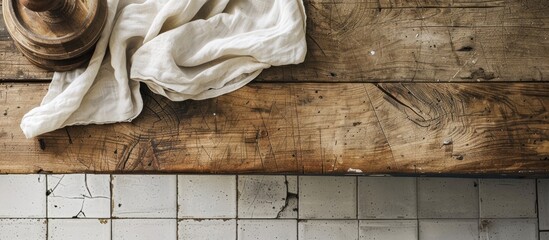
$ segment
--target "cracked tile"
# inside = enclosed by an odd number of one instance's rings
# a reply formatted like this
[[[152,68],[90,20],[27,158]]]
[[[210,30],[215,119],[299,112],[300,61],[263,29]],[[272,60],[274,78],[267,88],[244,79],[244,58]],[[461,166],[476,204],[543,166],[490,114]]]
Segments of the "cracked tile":
[[[480,239],[483,240],[537,240],[538,238],[537,219],[484,219],[480,221]]]
[[[418,240],[418,220],[361,220],[359,226],[360,240],[380,240],[378,239],[387,240]]]
[[[479,213],[478,180],[467,178],[418,178],[418,212],[419,218],[479,218]]]
[[[186,219],[184,220],[180,220],[178,224],[178,228],[179,240],[195,240],[199,239],[218,240],[236,240],[236,219],[219,220],[221,219],[206,219],[202,220],[192,219]]]
[[[536,198],[535,179],[480,179],[480,218],[537,218],[536,207]]]
[[[417,219],[417,203],[416,178],[400,177],[358,177],[358,215],[360,219]]]
[[[2,194],[0,198],[0,218],[46,218],[46,175],[34,174],[32,175],[0,175],[0,191]]]
[[[358,240],[358,220],[302,220],[298,222],[298,239],[309,239],[328,240],[339,239],[344,240]]]
[[[178,175],[178,214],[179,218],[236,218],[236,175]]]
[[[110,194],[110,175],[84,174],[68,174],[66,175],[48,175],[48,197],[48,218],[68,218],[72,217],[83,218],[110,218],[110,209],[111,205]]]
[[[292,177],[269,175],[242,175],[238,177],[238,214],[239,218],[297,218],[297,177]]]
[[[288,192],[286,199],[287,201],[285,207],[279,212],[277,217],[280,218],[297,218],[298,216],[298,183],[297,176],[286,176],[287,186],[287,194]]]
[[[321,176],[299,176],[299,219],[357,219],[356,194],[356,177],[343,177]]]
[[[177,199],[176,188],[177,175],[112,175],[113,210],[112,217],[123,218],[176,218],[177,214]]]
[[[154,239],[171,240],[177,240],[177,219],[112,219],[112,240],[150,240]]]
[[[248,240],[252,239],[261,240],[297,240],[297,221],[288,219],[283,220],[279,219],[275,219],[263,220],[256,219],[252,220],[238,220],[237,224],[238,226],[238,240]]]
[[[111,224],[109,219],[50,219],[48,222],[48,240],[76,240],[74,239],[83,240],[110,240],[111,236]]]
[[[47,230],[47,220],[43,219],[0,219],[0,239],[4,240],[46,240],[47,236],[46,234]]]
[[[419,239],[424,240],[439,240],[443,239],[448,240],[479,240],[479,232],[478,227],[479,222],[478,219],[420,219],[419,222]]]

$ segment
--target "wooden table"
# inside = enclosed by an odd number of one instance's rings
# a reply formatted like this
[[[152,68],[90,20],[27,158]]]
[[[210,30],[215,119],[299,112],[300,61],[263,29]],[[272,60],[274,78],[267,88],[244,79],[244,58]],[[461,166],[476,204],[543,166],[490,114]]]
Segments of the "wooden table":
[[[42,172],[65,173],[80,172],[203,173],[406,174],[549,176],[549,0],[394,0],[362,1],[306,0],[308,54],[304,64],[272,68],[265,71],[252,83],[235,92],[211,100],[175,102],[156,96],[143,88],[146,105],[140,116],[131,123],[69,127],[31,139],[25,139],[18,125],[23,114],[39,104],[46,92],[52,75],[29,64],[15,48],[1,22],[0,30],[0,173],[31,173]]]

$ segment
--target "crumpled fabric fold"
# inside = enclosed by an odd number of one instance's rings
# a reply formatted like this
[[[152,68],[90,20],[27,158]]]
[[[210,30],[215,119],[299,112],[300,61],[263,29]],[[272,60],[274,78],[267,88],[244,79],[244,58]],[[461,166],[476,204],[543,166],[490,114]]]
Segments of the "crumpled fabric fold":
[[[31,138],[69,125],[102,124],[132,121],[143,109],[143,102],[139,89],[141,82],[146,84],[151,91],[164,96],[173,101],[196,100],[211,98],[236,90],[248,83],[260,74],[262,70],[269,67],[303,62],[306,54],[305,26],[306,16],[302,0],[108,0],[108,19],[89,63],[86,67],[66,72],[56,72],[41,104],[27,113],[23,118],[20,125],[26,137]]]

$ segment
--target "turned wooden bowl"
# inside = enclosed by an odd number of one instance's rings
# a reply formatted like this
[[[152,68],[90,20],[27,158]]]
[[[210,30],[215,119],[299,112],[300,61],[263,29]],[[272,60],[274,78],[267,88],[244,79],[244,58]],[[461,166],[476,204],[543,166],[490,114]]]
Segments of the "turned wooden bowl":
[[[101,34],[107,18],[107,5],[106,0],[3,0],[2,4],[4,19],[7,29],[20,51],[34,64],[45,69],[57,71],[67,71],[81,66],[88,61],[93,53],[94,47]]]

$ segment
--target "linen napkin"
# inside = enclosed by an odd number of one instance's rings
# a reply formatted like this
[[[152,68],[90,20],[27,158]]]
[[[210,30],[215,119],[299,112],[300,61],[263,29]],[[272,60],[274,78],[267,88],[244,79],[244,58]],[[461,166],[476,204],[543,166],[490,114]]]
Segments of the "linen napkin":
[[[108,19],[89,64],[84,68],[66,72],[56,72],[42,103],[24,116],[21,122],[21,128],[28,139],[70,125],[101,124],[131,121],[142,111],[143,103],[139,88],[142,81],[154,92],[175,101],[193,99],[198,100],[212,98],[236,90],[253,80],[262,70],[271,66],[302,63],[306,54],[305,27],[306,17],[302,0],[108,0]]]

